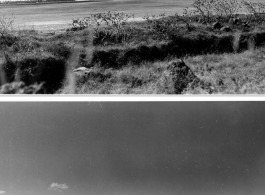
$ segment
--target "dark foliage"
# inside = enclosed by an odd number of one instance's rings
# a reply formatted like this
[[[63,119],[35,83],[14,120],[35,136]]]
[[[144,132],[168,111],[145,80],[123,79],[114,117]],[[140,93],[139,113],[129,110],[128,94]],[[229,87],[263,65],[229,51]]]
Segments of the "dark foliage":
[[[116,34],[114,33],[110,30],[101,30],[94,33],[93,45],[110,45],[119,44],[123,42],[124,41],[128,40],[130,36],[125,32],[119,33],[121,34]]]
[[[248,49],[252,47],[261,47],[265,45],[265,33],[260,32],[258,33],[249,33],[241,34],[239,41],[239,48],[238,52],[241,52]]]
[[[18,39],[19,38],[10,34],[8,34],[4,36],[0,36],[0,49],[4,49],[7,45],[9,47],[13,45]]]
[[[171,62],[168,68],[170,72],[172,79],[174,83],[174,87],[175,91],[176,94],[180,94],[191,84],[198,84],[200,81],[197,77],[187,65],[182,61],[177,61],[179,62]]]
[[[65,43],[61,42],[55,42],[51,44],[48,44],[46,50],[55,56],[57,56],[65,59],[68,58],[71,52],[71,50]]]
[[[117,60],[118,56],[120,52],[120,50],[118,49],[112,49],[106,50],[108,51],[96,49],[93,53],[92,64],[94,64],[98,63],[103,66],[110,67],[118,67]]]
[[[10,59],[9,55],[5,54],[5,63],[3,65],[2,70],[4,71],[5,75],[6,78],[5,78],[8,83],[13,81],[15,80],[15,76],[16,68],[17,68],[15,63]]]
[[[7,83],[1,86],[0,87],[0,94],[45,94],[47,93],[44,87],[43,88],[43,83],[38,84],[34,84],[26,86],[25,83],[20,81],[21,82],[17,82]]]
[[[136,65],[144,61],[152,61],[164,60],[165,58],[176,57],[180,58],[189,55],[195,55],[213,53],[229,53],[234,51],[233,45],[233,41],[234,37],[231,35],[224,35],[220,36],[200,34],[194,34],[196,35],[178,36],[172,37],[172,41],[165,43],[149,45],[140,45],[133,47],[125,49],[121,48],[117,49],[102,50],[98,49],[94,52],[93,57],[92,63],[98,63],[104,66],[117,68],[125,65],[129,63]]]
[[[44,58],[46,57],[41,58],[33,57],[28,57],[22,59],[18,61],[12,61],[11,59],[7,60],[3,67],[6,74],[7,79],[8,77],[8,82],[13,82],[16,78],[16,80],[21,81],[25,83],[25,85],[30,85],[36,83],[44,83],[44,87],[48,93],[53,93],[61,87],[62,82],[65,77],[65,61],[51,57]]]

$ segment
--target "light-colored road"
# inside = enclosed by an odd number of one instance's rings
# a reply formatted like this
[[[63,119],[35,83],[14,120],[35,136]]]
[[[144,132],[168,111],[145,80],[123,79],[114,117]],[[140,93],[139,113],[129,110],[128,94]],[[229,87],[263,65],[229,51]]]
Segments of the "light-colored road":
[[[15,22],[13,26],[21,28],[33,28],[37,30],[42,30],[49,29],[54,30],[62,28],[66,28],[71,21],[73,19],[86,17],[90,14],[110,11],[123,12],[130,14],[135,14],[135,17],[138,18],[148,14],[157,14],[165,12],[171,15],[175,14],[176,12],[181,13],[184,7],[189,6],[192,2],[192,0],[135,0],[102,0],[98,2],[85,2],[71,3],[49,4],[23,5],[0,6],[0,14],[4,14],[8,16],[13,13],[15,17]]]
[[[31,28],[37,30],[56,30],[69,27],[69,23],[74,19],[86,17],[90,14],[95,13],[100,13],[109,11],[124,12],[130,14],[135,14],[135,17],[139,19],[145,15],[158,14],[165,12],[169,15],[173,15],[176,13],[182,14],[183,8],[190,6],[194,0],[98,0],[98,2],[84,2],[70,3],[48,4],[19,5],[0,6],[0,14],[10,15],[13,13],[15,17],[14,27],[22,29],[25,28]],[[261,0],[247,0],[254,2],[263,1]]]

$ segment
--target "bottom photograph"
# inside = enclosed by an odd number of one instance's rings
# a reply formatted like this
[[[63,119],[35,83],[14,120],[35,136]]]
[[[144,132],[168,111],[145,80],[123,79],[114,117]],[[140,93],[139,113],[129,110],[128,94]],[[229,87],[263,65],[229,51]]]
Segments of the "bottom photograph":
[[[263,195],[265,191],[265,102],[0,102],[0,195]]]

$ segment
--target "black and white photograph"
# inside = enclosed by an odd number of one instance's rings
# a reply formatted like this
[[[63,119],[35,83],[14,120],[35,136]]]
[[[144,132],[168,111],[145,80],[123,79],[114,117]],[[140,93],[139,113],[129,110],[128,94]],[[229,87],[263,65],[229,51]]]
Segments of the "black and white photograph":
[[[0,195],[7,195],[263,195],[265,191],[265,119],[265,102],[259,102],[8,102],[0,102]]]
[[[265,0],[0,0],[0,94],[84,94],[88,95],[95,94],[179,94],[192,95],[211,94],[226,95],[265,94]]]

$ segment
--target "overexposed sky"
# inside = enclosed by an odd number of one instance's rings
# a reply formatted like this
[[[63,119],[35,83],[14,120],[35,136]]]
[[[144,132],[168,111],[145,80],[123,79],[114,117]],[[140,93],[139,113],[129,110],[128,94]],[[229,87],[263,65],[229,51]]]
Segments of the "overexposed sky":
[[[238,194],[243,195],[260,195],[264,194],[265,167],[265,141],[264,102],[144,102],[97,102],[91,103],[87,102],[27,103],[23,102],[15,103],[1,102],[0,107],[0,194],[9,195],[83,195],[87,194],[96,195],[203,195],[207,194],[224,195]]]

